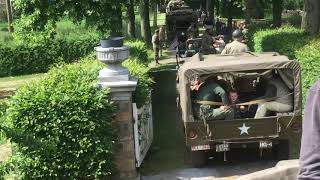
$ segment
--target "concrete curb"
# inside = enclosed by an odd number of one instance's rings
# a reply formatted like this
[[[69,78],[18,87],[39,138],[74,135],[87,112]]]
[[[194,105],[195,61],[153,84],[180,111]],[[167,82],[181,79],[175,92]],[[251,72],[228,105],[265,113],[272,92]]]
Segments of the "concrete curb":
[[[260,171],[246,175],[240,177],[236,179],[238,180],[296,180],[297,178],[299,167],[299,161],[297,160],[287,160],[285,161],[281,161],[273,168],[271,168]]]

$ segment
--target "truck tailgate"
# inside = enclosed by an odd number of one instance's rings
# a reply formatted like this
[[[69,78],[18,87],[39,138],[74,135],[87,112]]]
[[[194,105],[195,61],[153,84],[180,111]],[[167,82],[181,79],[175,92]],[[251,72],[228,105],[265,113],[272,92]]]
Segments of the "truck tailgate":
[[[276,118],[265,118],[263,119],[253,119],[237,120],[217,121],[213,121],[207,122],[208,125],[212,135],[212,140],[236,140],[252,138],[278,137],[278,119]]]

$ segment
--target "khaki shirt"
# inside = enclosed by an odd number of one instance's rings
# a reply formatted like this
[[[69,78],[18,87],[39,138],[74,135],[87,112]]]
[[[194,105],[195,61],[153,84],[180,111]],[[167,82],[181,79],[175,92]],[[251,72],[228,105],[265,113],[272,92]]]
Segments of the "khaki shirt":
[[[159,48],[160,46],[160,42],[159,35],[155,34],[152,36],[152,42],[154,50],[155,48]]]
[[[239,54],[244,52],[248,52],[249,50],[249,49],[247,45],[236,40],[234,40],[234,41],[226,45],[226,47],[224,49],[221,54]]]

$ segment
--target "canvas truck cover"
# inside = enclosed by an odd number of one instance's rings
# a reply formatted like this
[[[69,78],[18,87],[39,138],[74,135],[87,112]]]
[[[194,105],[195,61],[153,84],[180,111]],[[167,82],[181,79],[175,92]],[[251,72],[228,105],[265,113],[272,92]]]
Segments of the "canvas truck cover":
[[[294,115],[297,116],[301,115],[301,97],[302,97],[300,76],[301,72],[299,63],[295,61],[289,59],[285,56],[275,56],[271,53],[259,54],[246,53],[241,55],[210,55],[202,56],[198,54],[192,57],[188,61],[183,64],[179,70],[178,74],[179,78],[179,83],[180,103],[182,114],[182,120],[185,122],[194,121],[192,110],[192,104],[190,96],[190,79],[196,75],[200,76],[214,74],[214,73],[239,72],[259,70],[266,70],[266,72],[269,70],[277,69],[282,79],[285,83],[294,93]]]

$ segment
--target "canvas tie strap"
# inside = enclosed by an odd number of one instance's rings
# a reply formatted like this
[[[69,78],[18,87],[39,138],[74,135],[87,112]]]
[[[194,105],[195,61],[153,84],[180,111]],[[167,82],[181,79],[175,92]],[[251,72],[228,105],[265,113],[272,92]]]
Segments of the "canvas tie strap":
[[[261,99],[251,101],[242,103],[234,104],[239,106],[244,105],[250,105],[263,103],[272,101],[284,98],[285,97],[292,95],[294,93],[290,93],[286,95],[281,97],[276,97]],[[226,105],[221,102],[207,101],[202,101],[196,100],[192,102],[194,102],[194,103],[203,105],[224,106],[222,105]]]

